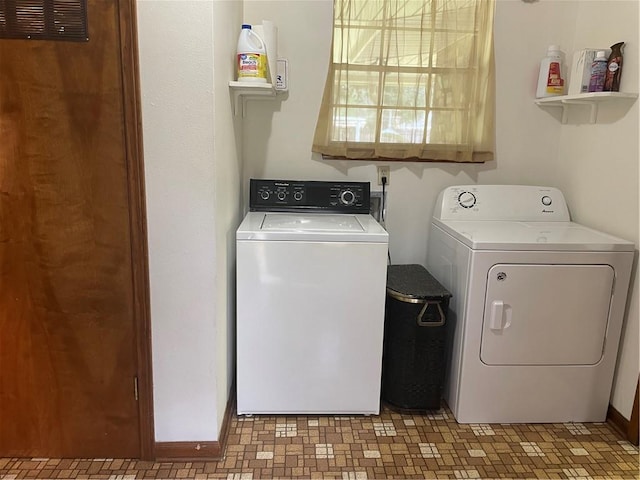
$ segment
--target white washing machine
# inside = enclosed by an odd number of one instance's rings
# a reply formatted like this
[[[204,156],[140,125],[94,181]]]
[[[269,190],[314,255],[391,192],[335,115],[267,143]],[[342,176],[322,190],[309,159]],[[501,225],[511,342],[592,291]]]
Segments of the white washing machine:
[[[458,423],[602,422],[606,418],[634,254],[634,244],[571,222],[563,194],[555,188],[503,185],[450,186],[438,195],[429,237],[427,268],[453,295],[450,304],[451,354],[444,396]]]
[[[301,182],[274,180],[251,180],[250,209],[236,233],[237,247],[237,414],[379,414],[388,235],[369,213],[369,183]]]

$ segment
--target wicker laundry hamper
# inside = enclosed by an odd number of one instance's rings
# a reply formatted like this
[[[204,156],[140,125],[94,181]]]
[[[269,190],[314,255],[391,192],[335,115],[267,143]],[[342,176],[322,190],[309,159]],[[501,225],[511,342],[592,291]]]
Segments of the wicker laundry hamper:
[[[382,382],[382,398],[390,407],[405,410],[427,410],[440,408],[443,381],[445,370],[445,351],[447,323],[446,318],[451,294],[420,265],[389,265],[387,272],[387,285]]]

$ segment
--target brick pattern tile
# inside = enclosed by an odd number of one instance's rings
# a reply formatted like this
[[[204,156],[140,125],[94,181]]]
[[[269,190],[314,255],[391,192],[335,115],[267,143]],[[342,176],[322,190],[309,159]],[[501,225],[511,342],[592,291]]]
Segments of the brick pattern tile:
[[[384,408],[379,416],[259,416],[233,418],[224,458],[217,462],[149,462],[127,459],[94,459],[0,458],[0,480],[37,479],[129,480],[142,479],[218,479],[225,480],[292,479],[362,480],[385,479],[515,479],[532,478],[584,480],[593,479],[639,479],[638,448],[623,440],[606,424],[482,424],[458,425],[447,408],[425,414],[398,413]]]

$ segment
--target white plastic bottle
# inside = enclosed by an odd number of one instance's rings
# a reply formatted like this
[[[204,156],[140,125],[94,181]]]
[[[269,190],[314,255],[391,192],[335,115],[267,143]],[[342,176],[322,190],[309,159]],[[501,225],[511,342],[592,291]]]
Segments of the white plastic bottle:
[[[238,39],[237,50],[237,71],[238,81],[242,82],[267,83],[267,62],[266,47],[262,39],[254,32],[249,24],[243,24],[241,32]]]
[[[562,60],[560,48],[554,44],[548,47],[547,55],[541,62],[536,94],[536,98],[541,98],[560,95],[564,95],[564,80],[562,77]]]

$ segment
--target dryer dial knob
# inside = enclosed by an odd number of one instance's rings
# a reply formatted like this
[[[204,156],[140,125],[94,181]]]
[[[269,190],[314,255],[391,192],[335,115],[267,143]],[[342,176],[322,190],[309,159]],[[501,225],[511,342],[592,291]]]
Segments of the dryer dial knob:
[[[477,201],[477,200],[474,194],[470,192],[466,191],[459,194],[458,199],[458,203],[461,207],[466,208],[471,208],[475,206]]]
[[[340,203],[347,206],[350,206],[354,204],[356,200],[356,195],[350,190],[345,190],[340,193]]]

